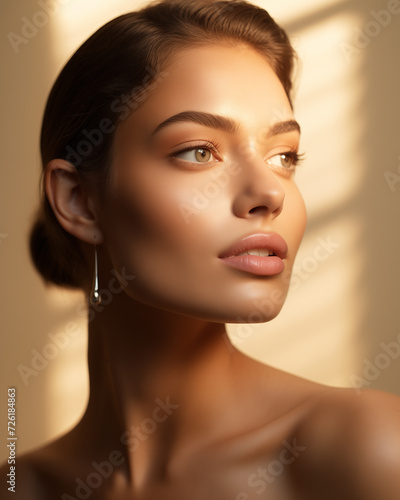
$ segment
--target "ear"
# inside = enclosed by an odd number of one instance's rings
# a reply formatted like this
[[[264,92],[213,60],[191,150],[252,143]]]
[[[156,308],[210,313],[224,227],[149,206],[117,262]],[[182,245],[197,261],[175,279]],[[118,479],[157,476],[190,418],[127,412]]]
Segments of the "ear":
[[[59,159],[54,159],[47,164],[44,175],[44,186],[49,202],[58,221],[65,230],[79,239],[90,244],[94,243],[99,244],[103,242],[103,234],[98,223],[96,216],[94,200],[87,194],[75,167],[70,163],[65,160]]]

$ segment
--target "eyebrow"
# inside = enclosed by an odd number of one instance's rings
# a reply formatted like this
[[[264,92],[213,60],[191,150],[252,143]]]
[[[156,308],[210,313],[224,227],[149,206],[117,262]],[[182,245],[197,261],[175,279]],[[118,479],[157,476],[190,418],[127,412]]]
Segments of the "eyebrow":
[[[294,131],[296,131],[300,134],[301,133],[301,129],[299,123],[295,120],[287,120],[289,121],[278,122],[272,125],[267,136],[270,137],[277,135]]]
[[[197,123],[204,126],[221,130],[230,133],[230,134],[237,133],[239,129],[239,124],[230,118],[219,115],[212,114],[204,112],[192,111],[184,111],[170,117],[158,125],[151,135],[152,137],[161,130],[169,125],[174,123],[189,122]],[[277,135],[294,131],[301,132],[300,126],[296,120],[289,120],[287,121],[279,122],[272,125],[268,131],[267,137],[271,137]]]

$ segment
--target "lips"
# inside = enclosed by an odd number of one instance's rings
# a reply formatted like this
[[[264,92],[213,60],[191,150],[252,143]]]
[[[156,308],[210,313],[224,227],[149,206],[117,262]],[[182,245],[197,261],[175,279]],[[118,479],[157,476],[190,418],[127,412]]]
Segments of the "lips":
[[[242,271],[257,275],[266,276],[270,276],[278,274],[283,271],[285,266],[284,259],[287,257],[288,249],[286,242],[281,236],[275,233],[258,233],[246,237],[234,244],[218,257],[226,264]]]

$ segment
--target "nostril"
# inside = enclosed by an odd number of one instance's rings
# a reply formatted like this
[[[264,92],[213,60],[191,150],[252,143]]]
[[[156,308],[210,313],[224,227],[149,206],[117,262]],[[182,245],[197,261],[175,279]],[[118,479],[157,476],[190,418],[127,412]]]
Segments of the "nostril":
[[[258,213],[262,214],[264,213],[268,213],[268,207],[264,206],[258,206],[249,210],[250,215],[251,214]]]

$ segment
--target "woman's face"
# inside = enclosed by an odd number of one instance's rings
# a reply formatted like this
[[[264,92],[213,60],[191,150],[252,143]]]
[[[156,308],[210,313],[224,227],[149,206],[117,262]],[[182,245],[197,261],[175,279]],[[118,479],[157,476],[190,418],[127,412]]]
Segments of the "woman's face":
[[[103,209],[101,218],[106,247],[114,268],[136,276],[125,290],[136,301],[199,318],[222,322],[257,322],[272,319],[280,310],[288,289],[290,271],[305,228],[306,216],[304,204],[295,182],[295,157],[298,150],[299,131],[282,85],[266,60],[251,48],[211,45],[186,49],[176,54],[158,85],[140,108],[120,123],[116,133],[113,169],[113,196]],[[261,256],[234,256],[228,259],[223,256],[261,248]],[[243,247],[240,241],[245,238],[249,244]],[[252,241],[251,235],[263,235]],[[267,256],[269,251],[279,256]]]

